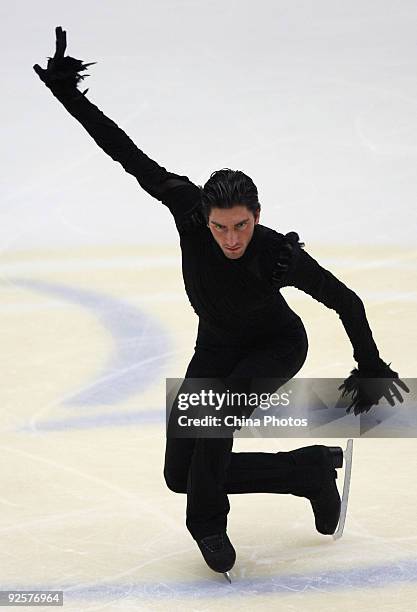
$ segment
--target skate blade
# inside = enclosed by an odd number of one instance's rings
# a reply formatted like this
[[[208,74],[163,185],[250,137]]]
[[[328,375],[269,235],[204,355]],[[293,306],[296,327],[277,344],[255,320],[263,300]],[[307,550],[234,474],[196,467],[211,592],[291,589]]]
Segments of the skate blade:
[[[348,439],[346,449],[343,454],[345,462],[344,481],[342,498],[341,503],[341,510],[337,529],[333,535],[333,539],[336,540],[342,537],[346,518],[349,495],[352,463],[353,451],[353,439]]]
[[[229,573],[230,572],[224,572],[223,574],[226,579],[231,585],[231,579]]]

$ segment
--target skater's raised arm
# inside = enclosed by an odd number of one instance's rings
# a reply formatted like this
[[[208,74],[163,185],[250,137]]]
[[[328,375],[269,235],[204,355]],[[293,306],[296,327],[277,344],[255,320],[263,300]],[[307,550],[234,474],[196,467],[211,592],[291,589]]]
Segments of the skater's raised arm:
[[[64,55],[66,47],[66,33],[59,25],[56,29],[56,51],[54,57],[49,59],[46,69],[42,69],[37,63],[33,67],[40,78],[73,117],[79,121],[100,147],[115,161],[119,162],[126,171],[135,177],[143,189],[155,198],[167,205],[177,221],[188,211],[194,207],[200,196],[199,188],[185,176],[169,172],[137,147],[125,132],[88,100],[85,95],[88,90],[81,92],[77,87],[86,75],[79,74],[96,61],[85,64],[80,60]]]
[[[402,398],[397,388],[391,384],[389,388],[382,383],[373,387],[369,383],[366,388],[367,398],[362,390],[362,397],[358,396],[358,379],[382,378],[393,379],[404,391],[408,392],[408,388],[398,377],[398,373],[394,372],[381,358],[373,337],[366,315],[364,304],[359,296],[303,250],[303,244],[298,242],[298,235],[294,232],[290,232],[283,250],[284,256],[278,264],[277,275],[281,286],[293,286],[305,292],[327,307],[336,311],[339,316],[353,347],[354,358],[358,364],[358,369],[354,369],[349,377],[342,386],[344,390],[357,392],[354,404],[355,414],[367,410],[383,396],[387,398],[390,403],[394,405],[393,396],[402,402]]]

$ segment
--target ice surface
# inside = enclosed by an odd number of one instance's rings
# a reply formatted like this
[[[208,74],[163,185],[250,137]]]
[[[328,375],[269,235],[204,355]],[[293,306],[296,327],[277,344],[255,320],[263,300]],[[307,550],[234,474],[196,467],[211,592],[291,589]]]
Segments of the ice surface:
[[[1,154],[3,180],[0,213],[0,387],[1,391],[0,496],[0,589],[64,589],[65,611],[253,610],[308,611],[389,610],[414,611],[417,594],[416,444],[414,440],[356,439],[349,509],[344,536],[339,542],[316,533],[309,503],[300,498],[262,494],[231,496],[229,534],[238,554],[231,585],[208,569],[184,525],[185,497],[168,490],[163,479],[165,377],[183,377],[195,343],[196,320],[185,296],[180,271],[178,237],[168,209],[141,190],[137,182],[104,154],[50,94],[31,68],[35,62],[44,66],[54,51],[54,27],[61,24],[68,32],[68,54],[98,63],[89,70],[88,97],[123,128],[141,149],[168,169],[203,184],[215,168],[228,167],[244,170],[257,183],[262,209],[261,223],[282,231],[297,230],[310,253],[362,296],[381,355],[404,376],[415,377],[416,211],[417,98],[415,28],[417,9],[414,2],[236,2],[118,2],[59,3],[43,0],[33,4],[19,0],[2,13],[3,148]],[[284,292],[307,326],[311,351],[300,376],[341,377],[353,367],[351,347],[337,316],[293,289]],[[312,443],[305,440],[239,439],[234,450],[285,450]],[[344,447],[345,440],[314,440]]]

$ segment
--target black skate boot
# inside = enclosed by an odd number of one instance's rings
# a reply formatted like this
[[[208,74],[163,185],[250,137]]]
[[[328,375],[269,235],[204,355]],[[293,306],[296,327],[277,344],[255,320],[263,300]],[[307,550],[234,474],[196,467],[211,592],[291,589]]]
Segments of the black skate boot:
[[[214,571],[226,574],[234,565],[236,558],[236,552],[225,531],[215,534],[206,536],[196,541],[208,566]]]
[[[343,450],[339,447],[327,447],[330,457],[331,467],[328,472],[324,477],[323,484],[319,492],[313,497],[309,497],[315,518],[315,524],[318,532],[325,535],[332,535],[336,530],[340,516],[341,504],[341,500],[336,483],[337,473],[334,468],[341,468],[343,464]]]
[[[341,506],[341,499],[336,485],[337,473],[335,468],[341,468],[343,465],[343,450],[339,447],[329,447],[316,445],[293,451],[295,462],[299,465],[313,466],[318,474],[317,480],[321,483],[308,488],[305,492],[303,496],[308,498],[312,507],[315,519],[315,525],[318,532],[325,535],[332,535],[336,530],[340,516]]]

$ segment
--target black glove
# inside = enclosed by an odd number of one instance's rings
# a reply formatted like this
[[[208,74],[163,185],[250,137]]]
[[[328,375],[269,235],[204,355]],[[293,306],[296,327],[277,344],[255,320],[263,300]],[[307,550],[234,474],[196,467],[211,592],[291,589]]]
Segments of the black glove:
[[[409,389],[405,383],[399,379],[399,374],[390,368],[391,364],[387,364],[382,361],[375,367],[361,367],[353,369],[350,375],[337,389],[343,390],[342,397],[346,395],[350,395],[352,401],[346,411],[348,413],[353,409],[355,415],[369,411],[371,407],[378,404],[380,399],[385,397],[391,406],[395,405],[395,397],[400,403],[404,402],[402,396],[397,386],[408,393]]]
[[[64,57],[67,43],[66,40],[66,31],[60,26],[55,27],[56,39],[56,51],[53,58],[48,58],[47,68],[43,69],[36,63],[33,68],[40,78],[50,90],[58,92],[73,91],[77,89],[77,85],[88,75],[82,75],[78,73],[98,62],[92,62],[85,64],[80,60],[68,56]],[[88,89],[81,93],[85,95]]]

